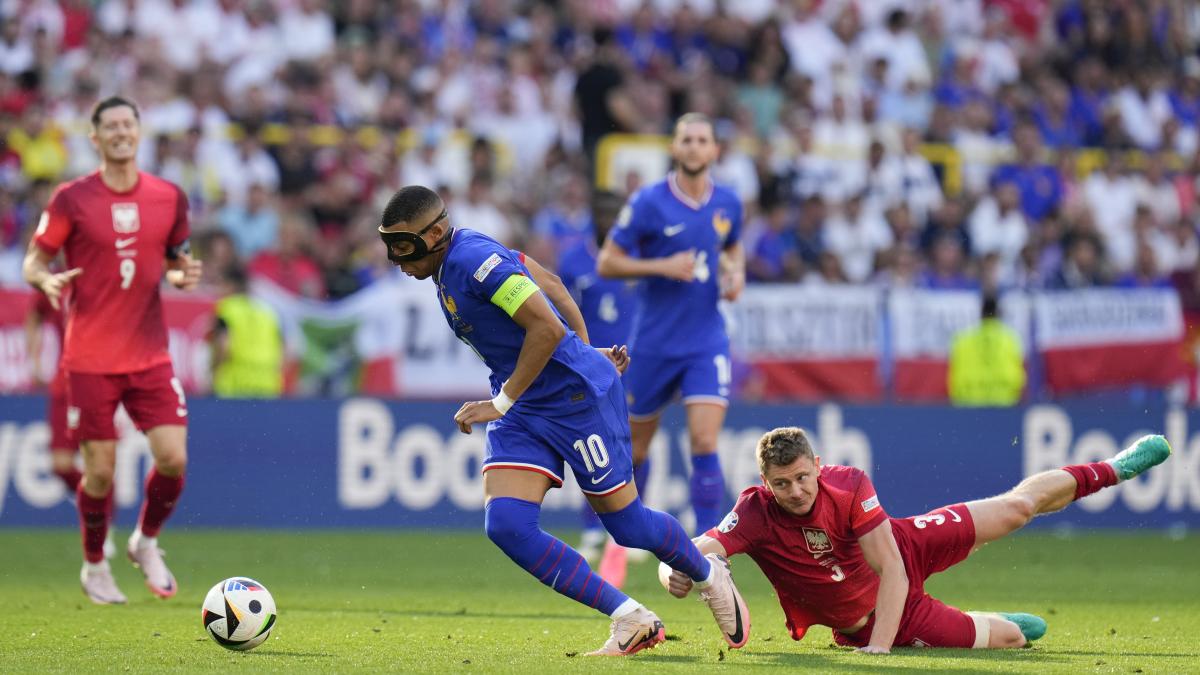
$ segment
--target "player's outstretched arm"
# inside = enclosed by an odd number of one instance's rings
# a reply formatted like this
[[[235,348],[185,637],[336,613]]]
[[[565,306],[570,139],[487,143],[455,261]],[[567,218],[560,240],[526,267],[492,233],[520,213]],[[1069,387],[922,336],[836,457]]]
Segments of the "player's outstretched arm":
[[[55,273],[51,271],[49,265],[54,258],[31,240],[23,265],[23,275],[26,282],[43,292],[51,304],[56,309],[60,309],[61,296],[67,285],[76,277],[83,273],[81,268],[74,268],[65,272]]]
[[[513,320],[525,330],[525,337],[512,374],[502,386],[497,399],[464,403],[454,418],[462,433],[471,434],[471,425],[499,419],[507,410],[529,387],[545,367],[559,344],[566,334],[566,330],[542,293],[535,291],[524,299],[511,315]],[[508,402],[503,410],[496,408],[496,401],[502,397]],[[528,284],[533,282],[518,275],[512,275],[523,283]]]
[[[634,278],[650,276],[660,276],[684,282],[690,282],[694,279],[696,263],[695,251],[691,250],[678,252],[668,257],[643,259],[630,256],[628,252],[610,238],[604,244],[599,253],[597,260],[597,271],[602,277],[617,278]]]
[[[530,256],[524,254],[523,259],[533,279],[563,316],[569,326],[585,343],[590,344],[585,322],[581,312],[568,290],[562,282],[560,277],[547,269]]]
[[[686,574],[677,570],[672,570],[663,563],[660,566],[660,579],[670,594],[678,598],[685,598],[693,588],[693,580]],[[727,552],[723,545],[716,539],[703,535],[692,538],[703,557],[713,552],[723,557],[727,557]],[[664,581],[664,574],[667,570],[671,573]]]
[[[875,621],[869,645],[858,650],[866,653],[879,654],[889,653],[898,631],[909,584],[902,557],[894,537],[890,521],[884,519],[880,524],[858,539],[866,561],[881,578],[877,595]]]

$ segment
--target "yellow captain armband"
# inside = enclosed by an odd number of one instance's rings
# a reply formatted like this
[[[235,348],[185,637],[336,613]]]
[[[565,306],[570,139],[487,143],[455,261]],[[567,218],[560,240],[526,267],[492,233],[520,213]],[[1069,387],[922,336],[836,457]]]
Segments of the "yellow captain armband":
[[[529,297],[540,289],[531,278],[517,274],[513,274],[503,283],[491,297],[491,302],[502,309],[511,317]]]

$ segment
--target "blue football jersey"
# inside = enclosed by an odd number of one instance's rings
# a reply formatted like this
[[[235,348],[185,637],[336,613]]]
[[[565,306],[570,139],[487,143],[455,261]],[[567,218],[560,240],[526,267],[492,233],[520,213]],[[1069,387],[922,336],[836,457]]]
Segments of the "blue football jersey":
[[[718,256],[724,249],[738,241],[742,225],[742,203],[731,189],[713,184],[706,199],[697,204],[675,185],[674,174],[668,174],[667,179],[640,189],[621,212],[609,238],[633,256],[646,259],[666,257],[690,249],[695,250],[697,258],[695,278],[689,283],[657,276],[643,278],[640,286],[640,299],[632,326],[631,349],[639,353],[663,356],[685,356],[728,349],[728,339],[723,318],[718,310],[719,292]]]
[[[494,396],[514,370],[526,333],[509,315],[536,288],[526,268],[516,254],[488,236],[471,230],[457,229],[453,233],[448,250],[434,278],[445,318],[457,337],[473,349],[490,369],[491,390]],[[553,410],[556,405],[566,403],[586,386],[599,396],[607,391],[617,377],[616,370],[607,358],[581,340],[566,324],[550,302],[551,307],[567,331],[544,369],[512,409],[519,413],[522,409]]]
[[[590,240],[578,244],[564,252],[559,261],[557,273],[578,304],[588,330],[589,338],[593,346],[602,347],[627,344],[630,338],[633,317],[638,300],[637,292],[638,282],[632,279],[610,279],[599,276],[596,271],[597,249]]]

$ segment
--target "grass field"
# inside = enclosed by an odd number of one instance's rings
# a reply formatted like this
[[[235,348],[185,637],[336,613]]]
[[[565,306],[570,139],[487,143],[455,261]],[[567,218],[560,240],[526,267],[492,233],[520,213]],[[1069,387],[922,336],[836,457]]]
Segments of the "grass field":
[[[656,584],[653,562],[632,567],[627,591],[656,610],[667,625],[668,643],[628,659],[591,660],[578,654],[598,647],[607,635],[608,619],[555,595],[517,569],[479,533],[265,532],[168,531],[162,539],[182,591],[168,602],[152,598],[135,570],[122,560],[113,561],[118,580],[131,601],[125,607],[95,607],[79,591],[76,531],[0,531],[0,671],[141,672],[236,670],[304,672],[351,671],[483,671],[542,672],[646,668],[674,672],[736,668],[854,672],[888,669],[958,673],[1011,672],[1200,673],[1200,536],[1170,539],[1161,534],[1020,535],[993,545],[965,563],[931,580],[928,590],[950,603],[967,609],[1028,611],[1046,617],[1050,632],[1033,648],[1013,651],[925,650],[902,649],[890,656],[872,657],[833,647],[828,629],[814,628],[800,644],[789,639],[771,590],[751,560],[735,557],[735,576],[752,609],[753,633],[747,647],[733,653],[726,649],[705,607],[698,600],[673,600]],[[280,616],[273,638],[252,653],[228,653],[205,636],[200,623],[200,602],[210,586],[226,576],[248,575],[266,584],[277,600]]]

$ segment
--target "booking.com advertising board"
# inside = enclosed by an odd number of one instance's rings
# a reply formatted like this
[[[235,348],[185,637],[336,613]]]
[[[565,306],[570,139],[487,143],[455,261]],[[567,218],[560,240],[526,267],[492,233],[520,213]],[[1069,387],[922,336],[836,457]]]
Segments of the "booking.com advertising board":
[[[297,528],[362,527],[430,528],[482,526],[482,427],[470,435],[459,434],[451,420],[456,404],[385,401],[363,398],[340,400],[230,401],[198,399],[191,402],[188,485],[173,521],[174,526]],[[958,410],[944,407],[798,406],[735,405],[730,411],[720,446],[732,503],[738,491],[759,481],[753,447],[764,429],[792,424],[809,429],[824,463],[855,465],[869,472],[890,515],[915,515],[942,505],[1000,493],[1030,474],[1064,465],[1108,458],[1138,435],[1165,432],[1175,451],[1167,463],[1138,479],[1093,496],[1040,523],[1086,527],[1200,527],[1200,411],[1145,408],[1041,405],[1007,410]],[[49,468],[43,397],[0,397],[0,526],[72,526],[76,513]],[[648,501],[691,522],[687,503],[686,433],[682,411],[677,405],[668,412],[653,446]],[[147,443],[122,414],[116,483],[119,527],[133,523],[149,458]],[[564,489],[549,492],[542,523],[550,527],[577,527],[581,495],[570,478]]]

